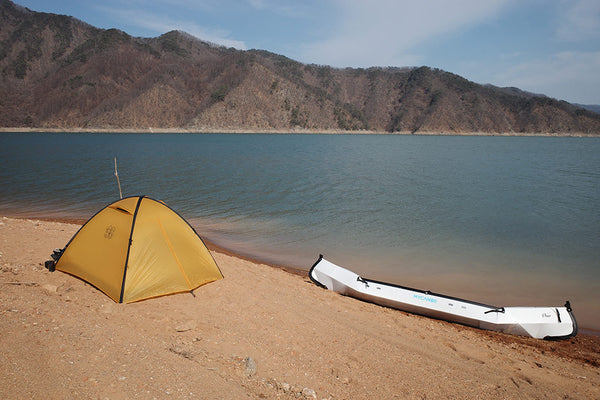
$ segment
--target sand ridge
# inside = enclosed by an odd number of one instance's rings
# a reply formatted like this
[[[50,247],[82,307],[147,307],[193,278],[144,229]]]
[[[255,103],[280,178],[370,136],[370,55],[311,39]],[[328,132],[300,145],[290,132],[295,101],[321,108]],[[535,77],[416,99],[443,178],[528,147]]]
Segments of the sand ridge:
[[[226,279],[197,288],[193,294],[179,294],[128,304],[117,304],[89,284],[61,272],[48,272],[43,266],[53,249],[63,247],[80,226],[75,224],[0,217],[0,335],[4,361],[0,365],[0,398],[181,399],[313,399],[559,398],[582,399],[600,398],[600,339],[582,334],[568,341],[549,342],[488,332],[404,313],[349,298],[321,289],[304,277],[217,251],[212,252]]]

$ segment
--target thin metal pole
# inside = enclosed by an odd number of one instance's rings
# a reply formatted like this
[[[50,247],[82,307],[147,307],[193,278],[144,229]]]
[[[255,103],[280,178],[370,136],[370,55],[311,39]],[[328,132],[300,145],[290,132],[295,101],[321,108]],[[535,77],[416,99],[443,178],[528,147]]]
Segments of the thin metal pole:
[[[115,156],[114,158],[114,163],[115,169],[114,174],[117,180],[119,189],[120,199],[122,199],[122,194],[120,182],[118,175],[117,168],[117,160]]]

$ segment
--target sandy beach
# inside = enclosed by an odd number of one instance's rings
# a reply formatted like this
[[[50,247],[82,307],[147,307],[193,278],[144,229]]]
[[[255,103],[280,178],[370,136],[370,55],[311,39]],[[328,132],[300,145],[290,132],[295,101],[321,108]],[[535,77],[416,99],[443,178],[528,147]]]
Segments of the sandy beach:
[[[191,294],[177,294],[130,304],[117,304],[93,286],[62,272],[49,272],[42,266],[54,248],[62,248],[80,226],[76,224],[0,217],[0,337],[3,356],[0,366],[0,398],[11,399],[298,399],[513,399],[600,399],[600,337],[582,334],[566,341],[543,341],[484,331],[413,315],[344,297],[317,287],[307,277],[248,260],[213,248],[213,254],[226,279],[200,287]]]

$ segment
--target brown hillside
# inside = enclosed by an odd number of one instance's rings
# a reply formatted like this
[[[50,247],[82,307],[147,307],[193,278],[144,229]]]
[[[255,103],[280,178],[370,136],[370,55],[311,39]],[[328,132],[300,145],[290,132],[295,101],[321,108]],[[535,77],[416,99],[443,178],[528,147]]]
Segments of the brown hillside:
[[[185,128],[194,130],[229,129],[289,131],[298,128],[314,130],[355,130],[464,133],[474,132],[511,133],[600,134],[600,115],[561,101],[524,92],[479,85],[447,72],[426,67],[404,68],[337,69],[326,66],[305,65],[282,56],[259,50],[240,51],[208,44],[179,31],[169,32],[157,38],[136,38],[116,29],[102,30],[70,17],[30,11],[7,0],[0,0],[0,107],[0,127],[81,128]]]

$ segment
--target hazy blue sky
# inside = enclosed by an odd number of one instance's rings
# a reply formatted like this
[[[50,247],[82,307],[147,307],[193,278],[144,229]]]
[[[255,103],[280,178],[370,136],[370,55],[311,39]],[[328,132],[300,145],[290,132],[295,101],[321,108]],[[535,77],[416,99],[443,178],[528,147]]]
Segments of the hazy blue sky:
[[[301,62],[344,67],[395,66],[430,66],[458,74],[478,83],[489,83],[499,86],[512,86],[576,103],[600,104],[600,0],[276,0],[15,0],[31,10],[71,15],[100,28],[118,28],[134,36],[153,37],[175,29],[185,31],[203,40],[240,49],[261,49],[284,55]]]

